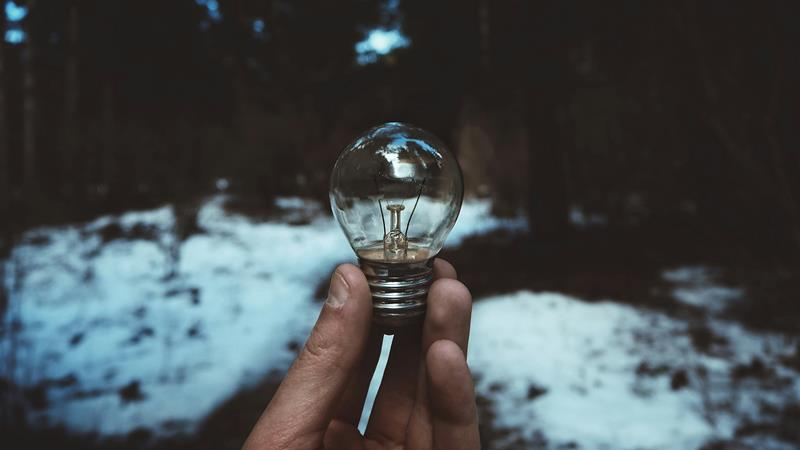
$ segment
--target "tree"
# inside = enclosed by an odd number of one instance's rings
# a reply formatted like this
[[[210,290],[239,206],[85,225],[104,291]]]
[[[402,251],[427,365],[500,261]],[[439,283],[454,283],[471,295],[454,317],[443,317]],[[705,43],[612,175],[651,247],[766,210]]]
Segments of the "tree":
[[[0,216],[5,217],[9,217],[10,193],[11,188],[10,184],[8,167],[10,162],[8,148],[8,136],[6,126],[6,97],[5,92],[6,88],[5,69],[5,21],[6,15],[0,11]]]
[[[522,59],[528,61],[523,72],[527,77],[527,105],[529,140],[529,174],[530,190],[528,214],[534,238],[541,241],[563,241],[568,231],[567,152],[557,115],[559,106],[567,103],[572,79],[566,57],[570,48],[569,35],[564,29],[570,20],[561,1],[541,0],[530,5],[527,39],[523,40],[529,48],[527,55],[518,55]]]
[[[719,181],[721,193],[708,208],[718,208],[725,221],[737,222],[739,232],[749,237],[769,229],[771,237],[782,236],[800,248],[800,160],[797,150],[798,140],[796,130],[798,91],[795,81],[800,65],[796,52],[789,44],[798,38],[795,27],[785,19],[797,15],[797,5],[793,2],[775,1],[758,4],[747,2],[726,3],[724,8],[689,0],[673,7],[669,12],[673,20],[675,36],[684,46],[688,60],[683,63],[692,70],[688,73],[688,83],[697,94],[695,116],[702,129],[721,150],[723,166],[718,160],[707,164],[724,175]],[[720,198],[728,201],[720,206]]]
[[[37,193],[37,172],[36,168],[37,160],[36,149],[36,122],[37,114],[35,72],[34,62],[35,54],[35,40],[32,36],[28,36],[23,45],[22,60],[22,90],[23,94],[22,129],[23,171],[23,189],[26,196],[30,201]],[[32,13],[35,6],[35,0],[29,0],[27,6]]]
[[[79,95],[78,72],[78,46],[79,18],[77,1],[70,1],[68,5],[66,36],[66,53],[64,89],[64,104],[62,122],[63,147],[61,160],[62,168],[61,186],[71,198],[76,196],[80,197],[84,190],[80,168],[76,164],[78,157],[78,140],[79,114],[78,105]]]

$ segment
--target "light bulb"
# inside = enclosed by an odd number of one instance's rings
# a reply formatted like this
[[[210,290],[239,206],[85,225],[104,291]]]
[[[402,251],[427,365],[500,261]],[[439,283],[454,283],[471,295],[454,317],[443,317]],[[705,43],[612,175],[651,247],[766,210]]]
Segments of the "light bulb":
[[[390,330],[421,321],[425,314],[427,293],[432,280],[434,259],[442,247],[459,214],[463,197],[462,175],[457,160],[435,136],[414,126],[393,122],[378,126],[364,133],[342,151],[335,163],[331,177],[330,196],[332,210],[357,256],[361,267],[367,278],[372,293],[374,322]]]

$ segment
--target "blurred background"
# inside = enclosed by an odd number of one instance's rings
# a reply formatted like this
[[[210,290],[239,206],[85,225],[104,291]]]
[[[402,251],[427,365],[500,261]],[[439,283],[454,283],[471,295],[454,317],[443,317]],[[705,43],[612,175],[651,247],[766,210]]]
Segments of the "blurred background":
[[[800,449],[800,132],[798,3],[788,0],[761,1],[419,0],[102,0],[1,0],[0,21],[0,428],[6,448],[239,448],[313,324],[332,268],[355,257],[328,211],[328,177],[338,152],[363,131],[385,121],[410,122],[437,134],[459,156],[468,198],[442,256],[454,263],[475,298],[469,361],[475,377],[485,449]]]

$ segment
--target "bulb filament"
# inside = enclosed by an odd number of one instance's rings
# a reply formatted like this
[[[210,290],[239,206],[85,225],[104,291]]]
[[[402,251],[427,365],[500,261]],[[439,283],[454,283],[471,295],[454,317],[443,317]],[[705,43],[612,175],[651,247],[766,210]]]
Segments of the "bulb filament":
[[[386,206],[391,214],[390,224],[391,228],[384,238],[384,254],[387,259],[399,259],[405,257],[408,249],[408,243],[406,235],[401,230],[401,212],[405,209],[403,205],[399,204],[391,204]]]

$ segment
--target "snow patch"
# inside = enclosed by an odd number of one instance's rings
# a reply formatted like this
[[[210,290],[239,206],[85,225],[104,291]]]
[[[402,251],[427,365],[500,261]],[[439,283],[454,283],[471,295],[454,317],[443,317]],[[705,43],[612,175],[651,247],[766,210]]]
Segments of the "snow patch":
[[[789,390],[766,387],[754,381],[748,388],[732,374],[759,357],[768,367],[777,367],[780,352],[790,344],[786,337],[774,335],[754,335],[735,324],[719,321],[712,323],[711,328],[729,343],[728,351],[710,355],[697,351],[688,336],[687,323],[664,315],[610,302],[589,303],[558,293],[525,292],[489,298],[475,304],[470,342],[469,363],[478,377],[477,391],[493,402],[499,427],[512,430],[506,439],[494,444],[500,446],[519,438],[531,443],[544,438],[554,447],[577,443],[581,449],[698,448],[711,439],[731,439],[737,426],[759,416],[758,406],[766,401],[776,410],[797,401],[800,384],[797,374],[787,370],[783,375],[792,381]]]
[[[672,294],[675,299],[682,303],[704,309],[714,314],[718,314],[724,311],[733,303],[743,299],[745,292],[741,289],[718,285],[715,280],[719,275],[717,270],[704,266],[685,266],[662,272],[662,278],[675,285]]]
[[[587,213],[580,205],[573,205],[569,211],[569,222],[573,225],[579,228],[601,227],[608,225],[608,219],[605,215],[597,213]]]
[[[213,409],[239,389],[256,382],[271,371],[284,372],[294,356],[290,343],[303,343],[320,309],[314,291],[338,262],[354,262],[355,257],[338,225],[330,218],[313,212],[322,210],[320,203],[298,198],[278,198],[276,204],[283,214],[265,223],[225,211],[225,195],[209,198],[196,213],[199,232],[180,242],[176,212],[172,206],[105,217],[78,226],[42,227],[29,231],[12,250],[5,271],[10,303],[0,330],[1,376],[24,388],[44,388],[46,403],[30,407],[33,422],[62,425],[74,431],[116,436],[144,426],[159,434],[190,432]],[[456,245],[467,235],[520,225],[491,217],[489,202],[466,201],[448,245]],[[285,223],[302,217],[301,226]]]

